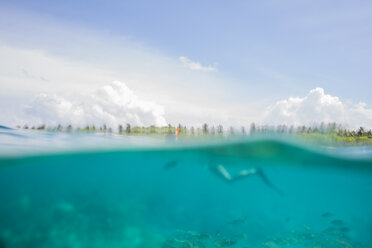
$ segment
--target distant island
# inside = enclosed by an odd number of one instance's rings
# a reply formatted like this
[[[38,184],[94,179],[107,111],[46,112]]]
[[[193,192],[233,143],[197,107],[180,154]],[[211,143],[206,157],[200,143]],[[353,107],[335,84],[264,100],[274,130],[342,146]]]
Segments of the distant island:
[[[76,128],[71,125],[63,126],[64,125],[50,126],[43,125],[37,126],[30,126],[26,124],[22,127],[17,125],[19,129],[42,130],[57,132],[90,132],[115,133],[120,135],[137,136],[168,136],[172,135],[185,138],[202,137],[217,137],[248,136],[282,135],[291,136],[302,139],[306,141],[322,143],[335,145],[339,144],[352,145],[372,145],[372,130],[367,130],[361,127],[356,130],[347,129],[336,123],[322,123],[318,125],[308,126],[295,126],[279,125],[275,126],[265,125],[259,126],[254,123],[250,124],[249,130],[243,126],[239,128],[230,127],[226,128],[221,125],[212,126],[206,123],[197,127],[192,126],[188,127],[180,124],[176,126],[171,125],[159,127],[154,125],[148,126],[133,126],[129,124],[121,125],[114,129],[105,125],[100,126],[92,125],[88,125],[83,128],[79,127]]]

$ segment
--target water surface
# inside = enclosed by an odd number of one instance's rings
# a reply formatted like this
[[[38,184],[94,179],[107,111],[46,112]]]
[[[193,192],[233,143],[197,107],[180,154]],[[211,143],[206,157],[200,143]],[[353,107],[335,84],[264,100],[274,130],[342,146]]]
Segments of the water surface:
[[[75,133],[61,133],[41,131],[2,129],[0,133],[0,247],[188,247],[372,247],[372,153],[369,147],[348,148],[318,147],[310,146],[282,138],[274,137],[248,139],[193,141],[117,135],[113,134]],[[233,177],[244,171],[252,169],[262,171],[270,184],[257,174],[237,180],[227,180],[214,169],[221,165]]]

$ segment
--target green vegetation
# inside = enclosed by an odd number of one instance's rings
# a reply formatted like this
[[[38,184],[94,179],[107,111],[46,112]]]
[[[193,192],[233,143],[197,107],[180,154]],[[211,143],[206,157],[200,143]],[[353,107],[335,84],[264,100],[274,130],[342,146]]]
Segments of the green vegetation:
[[[306,141],[330,145],[372,145],[372,130],[366,130],[362,127],[356,130],[350,130],[334,123],[324,124],[309,126],[298,126],[298,127],[282,125],[274,126],[258,126],[254,123],[251,124],[249,130],[243,126],[239,129],[232,127],[225,128],[221,125],[215,126],[211,126],[206,123],[199,127],[188,127],[180,124],[177,126],[167,125],[169,126],[158,127],[153,125],[146,127],[143,126],[119,125],[115,131],[110,127],[104,125],[97,127],[94,125],[90,126],[88,125],[83,128],[74,128],[70,125],[66,126],[58,125],[55,127],[47,127],[46,125],[36,126],[23,125],[23,129],[40,130],[67,132],[85,132],[116,133],[121,135],[140,136],[177,136],[185,138],[202,137],[220,137],[243,136],[255,136],[284,135],[302,139]]]

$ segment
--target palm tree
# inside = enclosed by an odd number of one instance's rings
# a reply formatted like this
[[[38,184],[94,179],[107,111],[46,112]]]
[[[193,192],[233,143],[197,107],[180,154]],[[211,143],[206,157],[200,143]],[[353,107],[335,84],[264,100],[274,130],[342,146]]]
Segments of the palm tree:
[[[156,127],[153,125],[151,125],[150,128],[150,133],[152,134],[156,133]]]
[[[254,122],[252,124],[251,122],[250,131],[250,135],[251,135],[256,133],[256,126]]]
[[[168,124],[168,134],[173,134],[174,133],[173,128],[171,124]]]
[[[122,134],[124,131],[123,126],[120,124],[118,128],[119,134]]]
[[[58,131],[62,131],[63,128],[61,124],[58,124],[57,128],[55,129]]]
[[[37,130],[45,130],[45,125],[42,125],[38,127]]]
[[[208,124],[206,123],[205,122],[202,126],[202,133],[205,135],[209,134],[208,133]]]
[[[218,125],[217,128],[217,134],[222,135],[223,133],[223,126],[222,125]]]
[[[71,124],[67,126],[67,131],[70,132],[72,131],[72,125]]]
[[[243,127],[242,125],[241,130],[242,135],[245,135],[246,133],[244,125]]]
[[[131,125],[128,123],[127,122],[126,129],[127,130],[125,130],[127,134],[130,134],[131,132]]]
[[[360,127],[358,131],[357,132],[357,136],[364,136],[365,132],[363,128],[364,127]]]

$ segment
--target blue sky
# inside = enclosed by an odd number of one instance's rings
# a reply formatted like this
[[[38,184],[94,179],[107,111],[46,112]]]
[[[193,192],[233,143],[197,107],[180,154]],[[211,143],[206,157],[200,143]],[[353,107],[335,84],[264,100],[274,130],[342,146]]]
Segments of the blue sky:
[[[121,60],[114,57],[118,54],[124,54],[136,48],[143,53],[151,53],[154,58],[159,54],[162,58],[176,61],[179,57],[183,56],[204,66],[211,66],[217,70],[190,78],[190,87],[194,88],[207,77],[208,90],[217,84],[221,95],[214,97],[220,101],[225,101],[263,111],[266,106],[291,96],[304,97],[312,88],[321,87],[327,93],[340,98],[345,102],[372,104],[370,70],[372,52],[372,3],[368,1],[278,1],[274,0],[264,1],[87,1],[14,1],[0,1],[0,8],[5,17],[0,18],[1,42],[8,46],[41,51],[50,55],[62,57],[97,65],[101,68],[112,70],[120,70]],[[154,71],[166,73],[168,69],[158,70],[149,64],[149,76]],[[129,85],[140,93],[142,87]],[[121,45],[123,39],[130,42],[129,49],[127,44]],[[245,114],[257,114],[253,109]],[[90,37],[91,41],[86,41],[83,37]],[[180,83],[180,90],[186,84]]]

